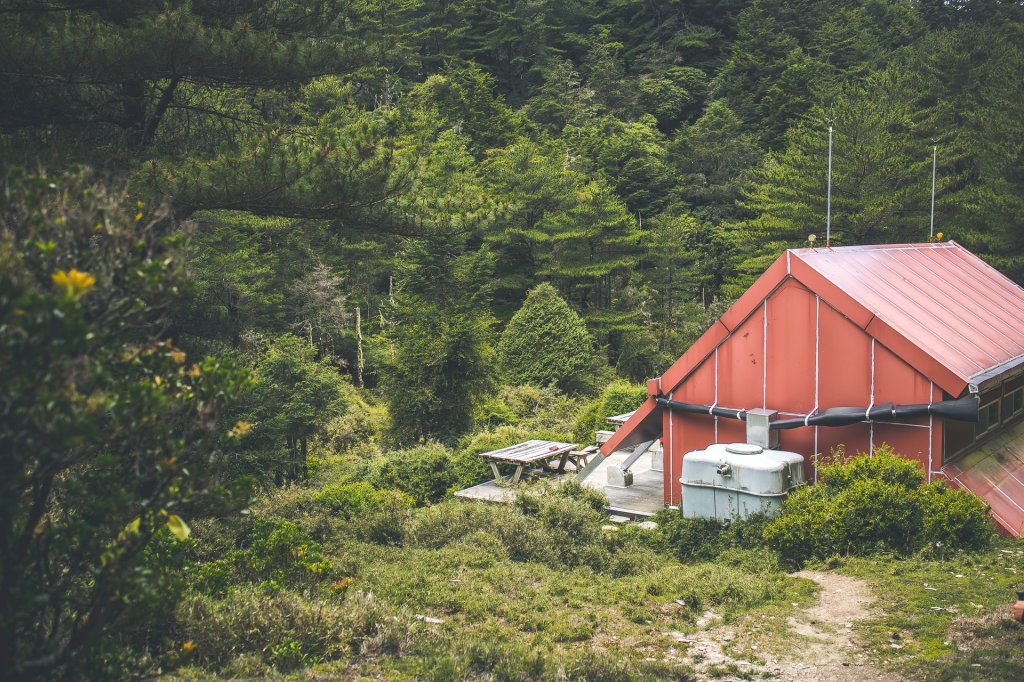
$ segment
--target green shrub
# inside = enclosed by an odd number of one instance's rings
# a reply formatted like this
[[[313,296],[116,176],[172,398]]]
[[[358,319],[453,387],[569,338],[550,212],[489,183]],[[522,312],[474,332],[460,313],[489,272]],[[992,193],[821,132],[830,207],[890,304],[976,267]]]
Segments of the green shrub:
[[[285,519],[256,517],[251,519],[251,525],[242,540],[242,549],[233,555],[237,569],[244,577],[253,582],[262,582],[273,591],[281,585],[303,583],[317,583],[330,575],[330,565],[323,555],[323,547],[311,539],[307,532],[297,523]]]
[[[388,452],[382,457],[368,463],[364,471],[358,476],[376,488],[400,490],[410,495],[417,505],[439,502],[457,483],[455,473],[451,466],[452,452],[441,444],[430,443],[413,448]]]
[[[602,526],[607,518],[602,509],[607,502],[580,487],[559,486],[551,490],[520,494],[513,506],[525,515],[540,522],[554,554],[562,564],[572,567],[587,565],[595,569],[602,569],[608,561],[608,550],[604,542]]]
[[[319,444],[332,452],[344,452],[362,443],[379,441],[382,434],[390,428],[390,418],[386,407],[369,402],[364,391],[345,383],[342,391],[347,394],[347,409],[343,414],[330,420],[324,428],[324,434]]]
[[[377,489],[365,482],[330,484],[325,486],[313,495],[312,501],[335,515],[340,519],[351,522],[357,536],[362,539],[385,544],[399,543],[403,533],[403,527],[409,512],[415,503],[411,496],[400,490],[386,489]]]
[[[493,536],[505,549],[509,558],[515,561],[543,563],[555,568],[586,566],[599,570],[608,566],[610,547],[601,528],[607,518],[601,510],[606,502],[590,493],[570,489],[562,494],[555,490],[542,489],[522,494],[512,506],[499,506],[449,502],[418,511],[406,524],[404,542],[410,545],[438,549],[458,542],[478,531]]]
[[[593,342],[582,319],[558,294],[555,288],[547,283],[542,283],[529,292],[520,310],[515,313],[502,333],[497,349],[499,368],[506,380],[513,384],[554,385],[563,390],[578,391],[585,386],[585,377],[595,358]]]
[[[607,417],[632,411],[640,407],[648,397],[647,391],[645,386],[633,384],[625,381],[617,381],[608,385],[602,392],[579,416],[573,429],[573,439],[577,442],[586,444],[594,442],[595,432],[607,428]]]
[[[414,505],[413,499],[404,492],[396,490],[379,490],[373,497],[372,504],[354,522],[357,538],[383,544],[400,544],[404,531],[405,524]]]
[[[248,586],[232,589],[222,600],[202,595],[193,595],[181,601],[176,614],[178,638],[194,643],[194,656],[197,661],[214,668],[222,667],[240,655],[257,655],[266,663],[285,670],[326,660],[353,658],[370,654],[400,654],[410,647],[414,627],[408,614],[397,612],[379,603],[370,595],[358,592],[348,594],[343,602],[321,599],[309,599],[290,590],[282,590],[272,595]]]
[[[873,456],[867,457],[855,457],[844,462],[844,450],[841,446],[833,455],[830,462],[818,465],[818,481],[835,490],[841,490],[849,487],[857,481],[871,480],[912,489],[919,488],[925,481],[925,473],[917,462],[900,456],[886,443],[875,448]]]
[[[811,558],[824,559],[836,555],[864,555],[882,551],[904,554],[926,548],[941,552],[983,548],[992,541],[993,529],[983,502],[966,492],[949,488],[940,483],[926,485],[924,473],[916,462],[901,457],[884,445],[871,456],[861,456],[845,462],[836,461],[819,468],[819,484],[793,492],[784,503],[781,515],[764,528],[764,538],[788,563],[799,564]]]
[[[706,560],[714,559],[724,552],[731,549],[752,549],[759,548],[763,551],[763,532],[770,519],[766,514],[756,514],[742,520],[723,522],[715,519],[693,518],[685,518],[677,511],[666,510],[655,516],[655,521],[659,524],[656,532],[660,537],[660,543],[674,553],[681,561]]]
[[[936,482],[926,487],[923,497],[923,524],[922,533],[924,542],[931,552],[941,554],[958,549],[977,550],[990,546],[995,538],[995,529],[991,521],[986,504],[978,497],[949,487],[943,483]]]

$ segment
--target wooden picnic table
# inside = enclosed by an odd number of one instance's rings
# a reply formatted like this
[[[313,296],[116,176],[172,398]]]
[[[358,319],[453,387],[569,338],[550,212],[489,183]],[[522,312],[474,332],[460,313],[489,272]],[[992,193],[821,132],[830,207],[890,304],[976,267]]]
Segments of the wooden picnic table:
[[[607,417],[606,420],[608,422],[614,424],[618,427],[623,426],[627,420],[636,412],[634,411],[621,414]]]
[[[506,482],[499,472],[497,464],[504,463],[516,465],[515,473],[506,481],[513,485],[519,482],[525,467],[535,465],[551,471],[562,472],[569,461],[578,469],[585,465],[587,459],[596,449],[592,448],[576,449],[579,445],[553,441],[534,439],[515,445],[481,454],[489,463],[495,476],[495,481],[500,484]],[[552,468],[552,462],[558,458],[557,468]]]

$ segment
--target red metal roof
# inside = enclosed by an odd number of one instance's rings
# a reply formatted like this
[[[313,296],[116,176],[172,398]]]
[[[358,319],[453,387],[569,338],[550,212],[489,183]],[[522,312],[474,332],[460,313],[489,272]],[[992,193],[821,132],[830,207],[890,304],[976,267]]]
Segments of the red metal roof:
[[[790,252],[792,258],[800,260],[872,314],[874,318],[865,329],[927,375],[925,357],[929,358],[962,382],[978,384],[1024,361],[1024,290],[979,258],[955,242],[927,244],[856,246],[827,249],[798,249]]]
[[[956,485],[972,492],[983,499],[990,507],[993,518],[1009,533],[1017,538],[1024,535],[1024,448],[1024,421],[1017,426],[998,433],[985,443],[955,462],[942,468],[942,472]]]
[[[979,384],[1024,362],[1024,290],[956,242],[858,246],[823,249],[796,249],[785,252],[711,328],[658,380],[657,393],[664,395],[673,390],[790,276],[798,280],[859,327],[952,396],[959,396],[968,384]]]

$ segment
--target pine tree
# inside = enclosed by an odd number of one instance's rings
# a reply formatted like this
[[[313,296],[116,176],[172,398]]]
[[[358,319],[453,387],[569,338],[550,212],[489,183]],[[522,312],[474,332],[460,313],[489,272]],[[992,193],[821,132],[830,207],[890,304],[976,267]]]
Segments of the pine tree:
[[[582,320],[558,294],[557,290],[549,284],[542,283],[531,290],[522,306],[503,330],[497,349],[499,366],[505,380],[513,384],[529,384],[539,386],[555,385],[564,390],[578,390],[585,382],[587,369],[591,366],[594,358],[593,343]]]

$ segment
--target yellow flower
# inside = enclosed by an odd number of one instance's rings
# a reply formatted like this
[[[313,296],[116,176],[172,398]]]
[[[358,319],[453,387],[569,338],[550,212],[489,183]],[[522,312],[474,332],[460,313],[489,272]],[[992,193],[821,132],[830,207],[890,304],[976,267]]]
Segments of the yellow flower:
[[[190,640],[183,643],[181,649],[186,654],[190,654],[194,650],[196,646],[194,642]]]
[[[88,292],[95,284],[95,278],[86,272],[79,271],[72,267],[70,270],[58,270],[52,276],[52,281],[68,296],[72,298],[77,298]]]
[[[239,420],[235,425],[228,433],[229,436],[235,438],[241,438],[247,435],[252,430],[253,426],[251,422]]]
[[[334,581],[330,584],[330,588],[336,591],[340,591],[346,589],[355,582],[353,577],[347,577],[342,579]]]
[[[135,219],[137,221],[141,221],[143,217],[143,213],[141,211],[137,213]]]
[[[170,356],[175,363],[179,364],[183,364],[186,358],[186,353],[180,350],[175,349],[170,352]]]

